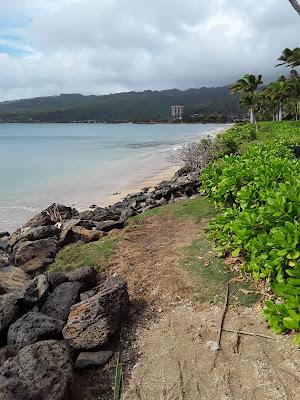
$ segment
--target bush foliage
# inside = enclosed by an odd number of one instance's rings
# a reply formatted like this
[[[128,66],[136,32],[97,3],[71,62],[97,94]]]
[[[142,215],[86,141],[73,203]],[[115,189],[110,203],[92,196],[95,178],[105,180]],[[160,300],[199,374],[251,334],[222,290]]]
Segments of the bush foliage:
[[[254,125],[246,125],[238,125],[230,129],[224,133],[220,133],[214,137],[208,136],[204,138],[198,143],[194,142],[188,143],[176,149],[174,153],[171,154],[170,159],[177,164],[181,164],[187,167],[192,171],[201,172],[210,162],[226,155],[235,154],[239,151],[239,147],[242,143],[252,141],[256,139],[256,129]]]
[[[203,188],[207,194],[215,203],[220,212],[210,225],[211,235],[218,242],[220,252],[225,255],[231,252],[233,256],[242,255],[245,261],[244,268],[256,278],[266,280],[277,296],[276,300],[267,302],[264,312],[271,327],[278,334],[289,330],[300,331],[300,160],[298,159],[300,151],[300,122],[282,123],[259,123],[259,131],[264,139],[262,143],[250,145],[243,155],[228,155],[210,164],[201,175]],[[249,125],[229,130],[224,136],[228,136],[231,143],[241,143],[245,140],[253,139]],[[300,344],[300,332],[294,338],[294,344]]]

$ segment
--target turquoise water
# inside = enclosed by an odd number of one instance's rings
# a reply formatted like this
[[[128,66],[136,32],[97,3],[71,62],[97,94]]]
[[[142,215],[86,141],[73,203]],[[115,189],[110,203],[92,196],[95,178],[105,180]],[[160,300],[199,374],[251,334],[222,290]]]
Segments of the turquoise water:
[[[125,186],[150,177],[167,166],[167,156],[172,149],[181,144],[222,128],[220,124],[172,125],[98,124],[0,124],[0,230],[11,230],[23,223],[35,213],[54,202],[58,202],[70,205],[74,203],[89,207],[80,199],[93,203]]]

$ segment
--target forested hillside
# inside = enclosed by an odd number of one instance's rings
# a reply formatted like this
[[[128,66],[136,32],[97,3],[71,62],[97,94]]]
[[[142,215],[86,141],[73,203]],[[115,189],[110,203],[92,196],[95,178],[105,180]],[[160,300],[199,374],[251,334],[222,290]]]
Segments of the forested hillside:
[[[186,106],[186,116],[196,113],[207,116],[226,115],[238,110],[237,96],[230,96],[229,87],[225,87],[192,89],[182,91],[175,89],[160,91],[129,92],[98,96],[93,95],[87,96],[79,94],[62,94],[58,96],[34,98],[0,103],[0,117],[2,122],[66,122],[92,120],[107,122],[126,121],[156,121],[167,120],[170,115],[170,107],[177,104]]]

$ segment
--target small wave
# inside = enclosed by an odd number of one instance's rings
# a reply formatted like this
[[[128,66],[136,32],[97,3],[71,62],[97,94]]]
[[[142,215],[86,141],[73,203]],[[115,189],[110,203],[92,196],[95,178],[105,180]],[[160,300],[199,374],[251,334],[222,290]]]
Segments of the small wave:
[[[16,210],[25,211],[36,212],[37,210],[33,208],[25,206],[0,206],[0,209],[3,210]]]

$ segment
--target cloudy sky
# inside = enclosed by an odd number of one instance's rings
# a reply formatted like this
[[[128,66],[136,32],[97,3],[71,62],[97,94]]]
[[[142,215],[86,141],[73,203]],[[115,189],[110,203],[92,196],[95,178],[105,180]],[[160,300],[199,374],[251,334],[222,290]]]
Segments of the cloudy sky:
[[[281,72],[273,68],[282,48],[299,46],[300,30],[300,19],[287,0],[91,0],[0,0],[0,100],[67,93],[100,94],[123,91],[151,89],[182,88],[223,85],[231,82],[246,72],[263,73],[267,81]]]

